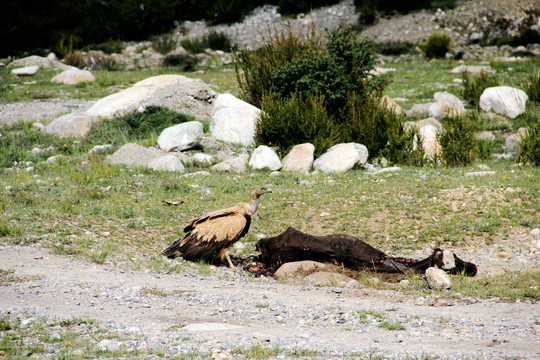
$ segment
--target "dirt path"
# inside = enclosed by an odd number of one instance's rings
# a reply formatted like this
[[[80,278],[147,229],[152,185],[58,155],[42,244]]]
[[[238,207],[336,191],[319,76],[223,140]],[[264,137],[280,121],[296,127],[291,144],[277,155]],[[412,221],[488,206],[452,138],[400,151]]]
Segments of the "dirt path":
[[[287,348],[318,349],[322,358],[339,357],[346,354],[376,351],[392,356],[421,356],[427,354],[452,358],[501,358],[513,356],[526,359],[540,359],[540,305],[528,303],[502,303],[464,299],[452,303],[405,296],[395,292],[366,289],[321,287],[280,284],[272,280],[248,280],[239,272],[236,281],[178,275],[159,275],[141,272],[122,271],[110,266],[86,263],[62,256],[52,255],[45,249],[37,247],[9,247],[0,247],[0,268],[15,270],[14,275],[35,279],[0,287],[0,312],[27,312],[41,316],[68,318],[73,317],[89,317],[123,330],[140,333],[148,343],[161,343],[166,349],[180,346],[185,350],[218,352],[223,349],[258,345]],[[359,316],[362,312],[381,315],[385,321],[402,323],[406,330],[392,331],[379,327],[380,319]],[[159,291],[170,294],[166,296],[155,295]]]

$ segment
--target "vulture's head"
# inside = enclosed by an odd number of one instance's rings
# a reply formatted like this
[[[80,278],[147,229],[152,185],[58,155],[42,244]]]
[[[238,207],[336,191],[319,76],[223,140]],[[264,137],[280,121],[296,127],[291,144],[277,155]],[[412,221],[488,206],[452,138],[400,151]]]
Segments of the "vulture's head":
[[[250,199],[253,200],[257,200],[261,195],[273,192],[269,189],[264,187],[258,186],[254,186],[250,191]]]

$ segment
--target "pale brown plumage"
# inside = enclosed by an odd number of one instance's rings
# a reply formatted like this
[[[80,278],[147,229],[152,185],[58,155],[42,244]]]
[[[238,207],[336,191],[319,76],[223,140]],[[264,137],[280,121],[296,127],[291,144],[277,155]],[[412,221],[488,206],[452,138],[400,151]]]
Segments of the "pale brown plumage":
[[[183,230],[187,233],[183,238],[176,241],[169,247],[163,251],[162,255],[172,258],[180,256],[187,260],[194,260],[202,258],[218,251],[222,262],[225,255],[230,267],[234,267],[230,259],[228,251],[231,245],[247,234],[251,221],[251,217],[258,209],[260,196],[271,191],[263,187],[254,186],[250,191],[250,203],[241,203],[229,208],[216,210],[199,217],[191,221]]]

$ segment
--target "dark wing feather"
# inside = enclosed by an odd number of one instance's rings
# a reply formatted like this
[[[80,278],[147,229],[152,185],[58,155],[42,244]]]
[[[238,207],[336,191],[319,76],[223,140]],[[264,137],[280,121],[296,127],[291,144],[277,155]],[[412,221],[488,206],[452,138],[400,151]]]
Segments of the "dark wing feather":
[[[247,234],[251,221],[250,216],[246,215],[242,203],[232,208],[218,210],[202,216],[194,220],[184,228],[188,232],[184,238],[177,241],[163,252],[163,255],[172,258],[179,256],[189,259],[196,259],[201,258],[215,251],[230,247],[236,241]]]

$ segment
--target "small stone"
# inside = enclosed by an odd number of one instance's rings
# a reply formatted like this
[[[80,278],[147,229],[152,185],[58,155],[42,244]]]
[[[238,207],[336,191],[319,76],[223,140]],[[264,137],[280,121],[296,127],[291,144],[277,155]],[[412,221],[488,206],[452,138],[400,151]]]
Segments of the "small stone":
[[[534,236],[540,235],[540,230],[539,228],[535,228],[531,230],[530,234]]]
[[[444,270],[435,267],[431,267],[426,270],[425,274],[428,285],[433,289],[448,289],[451,285],[451,281],[449,277]]]
[[[511,259],[513,257],[511,253],[507,251],[502,251],[497,254],[497,255],[499,258],[506,259]]]

